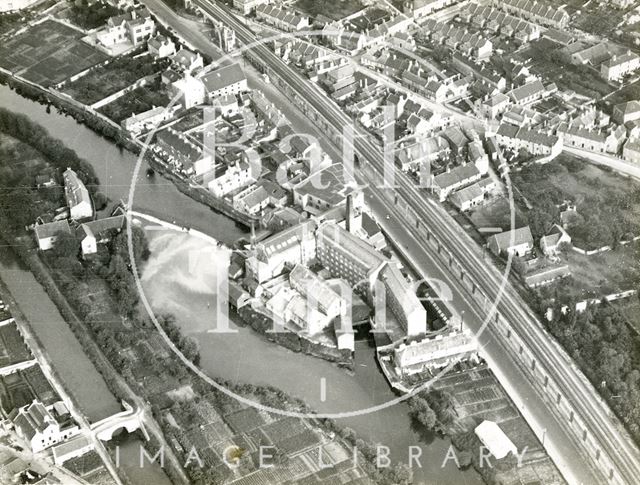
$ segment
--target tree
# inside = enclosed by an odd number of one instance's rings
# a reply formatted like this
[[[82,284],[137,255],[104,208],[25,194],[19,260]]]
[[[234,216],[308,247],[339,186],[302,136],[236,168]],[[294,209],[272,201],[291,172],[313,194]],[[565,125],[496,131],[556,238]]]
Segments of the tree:
[[[437,419],[436,414],[431,408],[426,400],[422,397],[414,396],[408,400],[411,416],[417,421],[431,431],[435,427]]]
[[[105,194],[101,192],[96,192],[96,193],[93,198],[94,204],[96,211],[100,211],[106,208],[109,200]]]
[[[55,258],[70,257],[77,257],[80,249],[80,243],[73,233],[59,232],[55,236],[55,241],[52,248],[51,253]]]

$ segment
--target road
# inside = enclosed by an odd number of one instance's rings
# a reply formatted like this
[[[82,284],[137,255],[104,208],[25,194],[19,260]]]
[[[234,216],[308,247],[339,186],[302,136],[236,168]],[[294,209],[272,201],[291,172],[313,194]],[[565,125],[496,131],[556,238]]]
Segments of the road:
[[[609,167],[619,173],[640,180],[640,166],[626,161],[617,157],[607,154],[591,152],[591,151],[564,146],[563,151],[564,151],[580,158],[584,158],[596,164]]]
[[[534,314],[508,283],[499,305],[499,312],[509,323],[514,333],[524,340],[538,363],[539,372],[546,374],[560,388],[575,411],[586,424],[589,433],[611,459],[615,467],[615,476],[620,482],[633,483],[640,474],[640,453],[618,421],[587,380],[575,367],[572,361],[544,329]],[[413,259],[419,261],[432,259],[432,250],[421,239],[426,237],[425,225],[437,240],[444,243],[457,261],[490,299],[495,300],[500,294],[501,275],[493,265],[484,262],[481,250],[438,204],[428,203],[423,195],[403,173],[396,173],[396,192],[404,203],[413,210],[424,224],[418,229],[403,222],[404,216],[394,208],[394,216],[399,222],[397,237],[401,240],[417,238],[417,244],[412,249]],[[497,342],[494,346],[485,348],[493,365],[500,362],[500,369],[509,368],[512,372],[507,377],[507,391],[519,390],[528,400],[524,406],[534,410],[547,428],[545,446],[570,482],[590,484],[607,481],[588,465],[586,460],[572,459],[568,463],[558,455],[577,457],[583,456],[581,446],[574,441],[566,428],[566,423],[559,423],[550,406],[517,373],[520,364],[498,347],[501,342],[497,330],[490,325],[487,336]],[[352,123],[344,113],[305,79],[285,64],[266,47],[261,45],[255,47],[253,52],[279,78],[287,80],[287,84],[300,98],[304,99],[334,127],[339,128]],[[206,0],[193,0],[208,15],[221,20],[234,29],[242,42],[251,43],[257,41],[252,33],[225,9]],[[379,147],[371,142],[362,131],[364,136],[356,139],[355,148],[362,162],[382,174],[383,162]],[[468,296],[463,296],[464,304],[474,309],[468,314],[480,316],[484,313]],[[460,295],[468,292],[457,280],[449,279]],[[379,188],[373,189],[378,200],[387,200]],[[445,272],[449,272],[439,259],[433,262]],[[470,326],[477,325],[477,319],[473,318],[466,322]]]

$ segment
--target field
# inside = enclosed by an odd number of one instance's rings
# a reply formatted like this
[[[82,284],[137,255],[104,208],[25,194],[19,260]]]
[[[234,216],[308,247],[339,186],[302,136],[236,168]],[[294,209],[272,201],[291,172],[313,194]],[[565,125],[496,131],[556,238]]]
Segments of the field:
[[[330,18],[334,20],[339,20],[361,10],[364,6],[361,0],[299,0],[295,3],[295,7],[299,10],[313,17],[320,15]]]
[[[82,33],[52,20],[48,20],[42,23],[32,27],[26,32],[5,42],[0,48],[0,66],[9,70],[15,74],[19,74],[29,80],[44,86],[55,85],[80,72],[90,67],[106,60],[108,56],[85,44],[80,39]]]
[[[10,323],[0,327],[0,367],[4,367],[23,362],[32,358],[32,354],[26,345],[15,323]]]
[[[502,460],[491,459],[494,469],[490,472],[496,474],[492,483],[562,483],[558,470],[544,451],[543,447],[519,412],[515,405],[506,394],[491,371],[485,365],[440,378],[435,387],[453,395],[460,430],[452,438],[453,443],[470,453],[475,465],[477,466],[478,449],[482,445],[473,431],[476,425],[485,420],[495,421],[521,453],[526,447],[526,451],[522,456],[522,464],[518,466],[512,458],[506,458]],[[486,470],[481,468],[480,472],[484,477]]]
[[[511,226],[511,208],[508,198],[504,197],[496,197],[489,200],[483,205],[473,209],[470,213],[469,216],[474,225],[478,228],[499,227],[503,230],[509,230]],[[519,227],[526,223],[526,219],[521,210],[516,205],[515,210],[515,227]]]
[[[59,400],[57,393],[55,392],[38,366],[34,366],[0,378],[0,401],[2,405],[2,410],[7,414],[16,408],[29,404],[35,399],[40,400],[45,406],[49,406]]]
[[[168,105],[170,98],[167,92],[157,79],[156,82],[143,86],[137,88],[99,109],[99,111],[117,123],[119,123],[133,114],[140,113],[151,109],[155,107]]]
[[[166,68],[169,61],[165,59],[156,62],[151,56],[141,56],[136,58],[128,57],[122,57],[115,59],[107,65],[98,67],[79,79],[65,86],[64,92],[84,104],[92,104],[129,86],[143,77],[160,72]]]

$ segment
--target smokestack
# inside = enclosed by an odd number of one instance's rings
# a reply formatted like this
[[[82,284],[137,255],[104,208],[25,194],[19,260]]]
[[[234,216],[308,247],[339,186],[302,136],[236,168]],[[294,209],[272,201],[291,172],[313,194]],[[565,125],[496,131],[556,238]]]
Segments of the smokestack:
[[[352,194],[347,195],[346,206],[346,221],[345,223],[347,232],[351,233],[353,226],[353,216],[354,218],[353,209],[353,205]]]

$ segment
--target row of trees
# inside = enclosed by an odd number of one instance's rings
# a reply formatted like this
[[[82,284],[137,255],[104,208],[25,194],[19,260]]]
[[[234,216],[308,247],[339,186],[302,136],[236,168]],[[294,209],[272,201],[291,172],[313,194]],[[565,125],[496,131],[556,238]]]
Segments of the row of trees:
[[[56,138],[51,137],[45,128],[29,119],[26,115],[16,113],[4,108],[0,108],[0,131],[9,135],[32,147],[46,157],[50,164],[57,169],[63,170],[70,168],[77,172],[79,176],[85,183],[88,189],[93,193],[98,185],[97,176],[93,168],[87,161],[80,158],[74,150],[65,146],[63,142]]]
[[[604,300],[600,305],[591,306],[581,313],[572,312],[562,313],[559,305],[555,306],[553,319],[547,323],[549,330],[578,364],[585,374],[605,398],[638,443],[640,443],[640,340],[635,332],[631,331],[628,320],[621,310]]]

